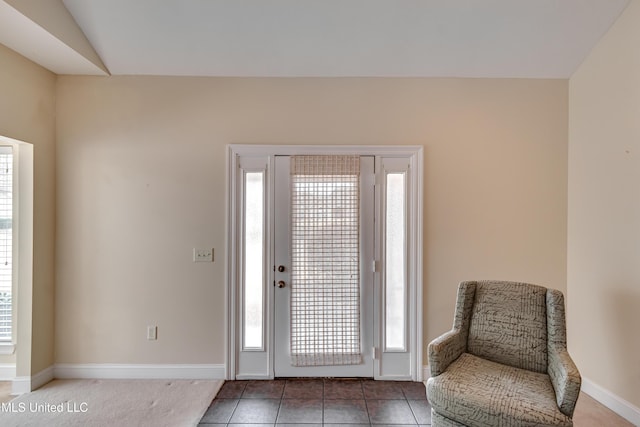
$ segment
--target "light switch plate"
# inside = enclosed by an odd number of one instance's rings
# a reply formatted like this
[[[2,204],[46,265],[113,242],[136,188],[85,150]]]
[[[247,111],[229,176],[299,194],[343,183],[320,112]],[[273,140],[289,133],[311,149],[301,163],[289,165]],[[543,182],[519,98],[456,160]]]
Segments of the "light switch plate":
[[[157,340],[157,326],[148,326],[147,329],[147,339],[150,340]]]
[[[200,249],[194,248],[193,251],[193,261],[196,262],[213,262],[213,249]]]

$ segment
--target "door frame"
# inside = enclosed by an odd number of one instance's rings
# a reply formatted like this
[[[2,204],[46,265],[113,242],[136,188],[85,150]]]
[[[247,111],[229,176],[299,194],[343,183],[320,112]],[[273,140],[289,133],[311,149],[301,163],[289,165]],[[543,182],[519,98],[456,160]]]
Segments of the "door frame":
[[[240,184],[238,174],[241,159],[252,158],[264,158],[266,182],[265,197],[265,244],[267,265],[274,258],[270,250],[273,240],[273,170],[275,156],[339,154],[366,155],[376,157],[376,169],[380,158],[402,158],[407,160],[410,184],[407,194],[407,226],[410,231],[407,235],[407,273],[408,343],[410,347],[410,373],[399,375],[385,372],[381,360],[384,356],[381,350],[382,334],[381,279],[380,269],[375,266],[374,284],[377,297],[374,302],[374,310],[378,312],[378,320],[374,326],[374,379],[422,381],[423,373],[422,361],[423,349],[422,317],[423,303],[422,273],[423,197],[423,146],[343,145],[285,145],[231,144],[227,146],[226,167],[226,207],[225,298],[227,303],[225,309],[225,359],[226,379],[274,379],[273,342],[274,304],[272,287],[268,286],[264,295],[265,307],[263,362],[263,368],[251,373],[238,373],[239,358],[242,353],[239,349],[239,268],[240,258],[237,241],[240,237],[238,218],[239,208],[238,191]],[[376,188],[375,192],[377,219],[382,211],[380,175],[376,170]],[[380,237],[376,236],[376,259],[381,260]],[[266,283],[273,281],[274,275],[270,268],[266,268]],[[376,233],[382,234],[381,221],[376,219]]]

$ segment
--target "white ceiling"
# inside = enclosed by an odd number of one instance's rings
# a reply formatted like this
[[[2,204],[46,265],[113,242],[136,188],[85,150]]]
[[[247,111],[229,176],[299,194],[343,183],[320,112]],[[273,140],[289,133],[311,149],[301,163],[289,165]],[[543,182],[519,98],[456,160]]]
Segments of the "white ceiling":
[[[269,76],[295,77],[302,76],[466,77],[568,78],[628,4],[628,0],[62,0],[110,73],[118,75]]]

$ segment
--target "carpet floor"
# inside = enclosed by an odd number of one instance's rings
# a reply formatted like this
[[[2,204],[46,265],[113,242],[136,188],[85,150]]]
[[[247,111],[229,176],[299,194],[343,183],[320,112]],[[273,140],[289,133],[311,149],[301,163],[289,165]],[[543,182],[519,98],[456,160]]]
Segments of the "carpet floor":
[[[220,380],[54,380],[36,391],[22,395],[9,402],[0,404],[0,425],[4,427],[25,426],[83,426],[100,427],[107,426],[192,427],[198,424],[209,404],[224,382]]]

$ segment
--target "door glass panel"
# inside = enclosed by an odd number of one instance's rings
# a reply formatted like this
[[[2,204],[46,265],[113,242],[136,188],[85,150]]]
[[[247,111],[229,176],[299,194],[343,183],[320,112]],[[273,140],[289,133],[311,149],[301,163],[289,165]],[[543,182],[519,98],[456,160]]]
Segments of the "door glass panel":
[[[362,360],[360,337],[360,261],[359,228],[360,219],[359,204],[359,156],[294,156],[291,160],[291,242],[292,259],[291,280],[291,356],[292,366],[311,366],[359,364]]]
[[[245,196],[244,201],[244,292],[244,348],[262,349],[263,345],[263,317],[264,260],[264,172],[249,172],[244,175]]]
[[[405,347],[406,333],[405,329],[406,321],[406,220],[405,207],[406,203],[405,194],[405,173],[388,173],[386,177],[385,248],[385,321],[386,328],[385,335],[386,350],[404,351]]]

